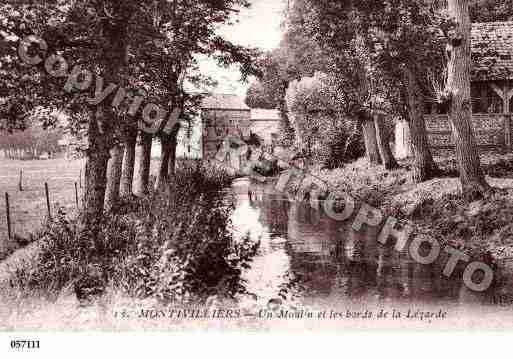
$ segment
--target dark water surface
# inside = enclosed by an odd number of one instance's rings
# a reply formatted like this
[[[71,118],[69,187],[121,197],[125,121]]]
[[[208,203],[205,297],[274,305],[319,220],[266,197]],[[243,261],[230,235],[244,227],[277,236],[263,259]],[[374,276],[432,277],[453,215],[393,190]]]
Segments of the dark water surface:
[[[260,184],[244,179],[238,179],[232,185],[235,207],[232,217],[233,229],[237,236],[249,235],[252,239],[261,241],[260,252],[244,275],[248,290],[262,303],[274,298],[279,298],[285,303],[320,306],[342,305],[364,303],[420,304],[450,307],[496,305],[497,290],[493,288],[485,293],[473,293],[465,287],[461,278],[461,268],[457,268],[451,278],[444,277],[441,273],[447,261],[446,253],[432,265],[424,265],[413,262],[407,253],[398,253],[392,248],[377,243],[377,235],[370,230],[358,232],[351,229],[352,221],[338,222],[330,218],[320,210],[313,208],[309,203],[289,201],[284,195],[277,192],[272,183]]]

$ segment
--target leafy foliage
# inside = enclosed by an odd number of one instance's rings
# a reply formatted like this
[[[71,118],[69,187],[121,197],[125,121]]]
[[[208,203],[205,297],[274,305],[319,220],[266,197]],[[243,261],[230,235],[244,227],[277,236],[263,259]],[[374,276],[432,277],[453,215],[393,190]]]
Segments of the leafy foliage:
[[[221,189],[229,182],[230,177],[216,169],[193,165],[179,169],[179,174],[166,195],[157,194],[132,202],[125,203],[116,214],[106,216],[101,224],[102,231],[98,235],[94,235],[74,221],[68,221],[62,211],[57,217],[43,232],[41,239],[44,244],[35,267],[24,273],[18,273],[18,279],[11,284],[26,291],[37,291],[50,297],[71,285],[79,298],[85,300],[94,295],[101,295],[109,285],[121,290],[132,296],[140,298],[153,298],[166,302],[188,302],[201,301],[212,295],[219,294],[231,297],[245,290],[240,278],[241,270],[246,267],[257,250],[258,244],[245,240],[236,243],[229,232],[229,218],[230,208],[224,204]]]
[[[198,71],[196,55],[205,55],[215,58],[223,67],[238,63],[243,77],[258,73],[252,60],[259,52],[230,43],[216,33],[219,26],[232,23],[232,16],[240,8],[249,6],[247,0],[197,1],[194,6],[183,0],[161,0],[149,2],[144,0],[115,1],[107,0],[80,0],[70,4],[61,0],[53,0],[38,4],[28,0],[9,0],[0,5],[0,34],[2,41],[0,48],[1,73],[4,84],[0,98],[3,104],[0,116],[2,129],[25,129],[24,123],[30,111],[39,106],[66,112],[69,116],[69,130],[76,136],[83,135],[91,117],[98,115],[95,105],[88,105],[85,99],[93,97],[92,90],[67,94],[61,89],[65,80],[48,75],[42,63],[37,66],[26,66],[17,57],[17,48],[20,40],[28,35],[36,34],[48,42],[48,52],[39,54],[44,59],[51,54],[61,55],[68,61],[70,71],[77,64],[105,78],[106,85],[110,82],[123,87],[127,93],[127,99],[113,113],[107,108],[107,116],[111,118],[103,124],[106,133],[113,133],[119,138],[137,129],[137,117],[127,116],[128,107],[136,95],[143,95],[147,101],[159,104],[170,113],[176,107],[181,107],[182,119],[190,120],[202,99],[184,91],[184,83],[200,88],[211,83],[211,79]],[[38,47],[33,45],[31,51],[35,51]]]
[[[9,158],[20,157],[27,158],[37,158],[44,153],[53,153],[58,151],[59,147],[58,143],[62,136],[61,130],[46,129],[46,130],[37,124],[22,132],[6,133],[0,134],[0,150],[3,150]]]
[[[257,81],[252,82],[247,91],[245,101],[246,105],[251,108],[270,109],[275,109],[278,105],[275,99],[266,92],[261,82]]]
[[[294,81],[290,84],[286,98],[291,117],[291,121],[295,129],[296,137],[296,144],[303,153],[324,165],[331,167],[337,167],[346,161],[353,159],[354,153],[347,150],[356,142],[361,142],[361,134],[355,131],[355,127],[342,110],[340,105],[344,102],[340,97],[332,77],[317,71],[313,77],[305,77],[299,81]]]

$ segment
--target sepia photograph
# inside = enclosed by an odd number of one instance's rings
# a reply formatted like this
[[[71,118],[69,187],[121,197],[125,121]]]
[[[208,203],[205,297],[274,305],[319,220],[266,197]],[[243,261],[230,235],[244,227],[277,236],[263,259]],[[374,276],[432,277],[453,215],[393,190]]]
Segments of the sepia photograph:
[[[430,332],[512,331],[513,323],[513,0],[0,0],[0,332],[6,335],[5,350],[37,353],[44,343],[37,334],[26,336],[19,333],[164,333],[170,338],[181,333],[293,333],[342,333],[366,331]]]

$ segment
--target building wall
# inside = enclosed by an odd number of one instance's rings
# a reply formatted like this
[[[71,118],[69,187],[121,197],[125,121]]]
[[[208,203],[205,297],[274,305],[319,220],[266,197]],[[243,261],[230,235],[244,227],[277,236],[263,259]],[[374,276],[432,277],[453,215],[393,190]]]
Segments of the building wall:
[[[211,158],[216,154],[219,147],[228,135],[243,136],[248,136],[251,123],[249,110],[208,109],[204,109],[202,112],[202,126],[203,132],[202,136],[203,158]]]
[[[474,81],[471,85],[472,109],[473,113],[472,118],[472,124],[476,138],[477,144],[480,146],[501,149],[505,148],[507,149],[511,148],[511,108],[510,94],[513,87],[512,81]],[[424,116],[430,144],[432,148],[449,148],[454,146],[454,142],[452,138],[451,129],[447,114],[442,114],[439,110],[436,105],[431,104],[426,106],[426,115]]]
[[[279,132],[279,128],[280,124],[278,120],[260,120],[256,121],[251,121],[251,132],[254,133],[264,140],[264,145],[271,146],[273,142],[273,138],[277,136]]]
[[[486,147],[496,149],[502,149],[507,148],[506,142],[507,136],[507,125],[511,126],[510,115],[504,114],[474,114],[472,118],[472,124],[478,146]],[[449,120],[447,115],[425,115],[425,120],[429,143],[432,149],[450,149],[454,147]],[[395,127],[395,158],[402,159],[412,155],[410,132],[408,122],[404,121],[399,121]],[[511,127],[510,134],[513,129]]]
[[[500,114],[474,114],[472,117],[472,123],[478,146],[496,147],[500,148],[505,145],[505,133],[506,115]],[[435,148],[444,148],[454,146],[454,142],[452,138],[450,124],[447,115],[425,115],[426,128],[428,132],[428,136],[430,145]]]

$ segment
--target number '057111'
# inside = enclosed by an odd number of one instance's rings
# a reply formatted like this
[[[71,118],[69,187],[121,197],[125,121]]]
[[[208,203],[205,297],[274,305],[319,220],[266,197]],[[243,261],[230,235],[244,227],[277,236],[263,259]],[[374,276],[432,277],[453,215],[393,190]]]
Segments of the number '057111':
[[[23,349],[38,349],[40,348],[40,344],[39,340],[11,340],[10,345],[12,349],[20,350]]]

